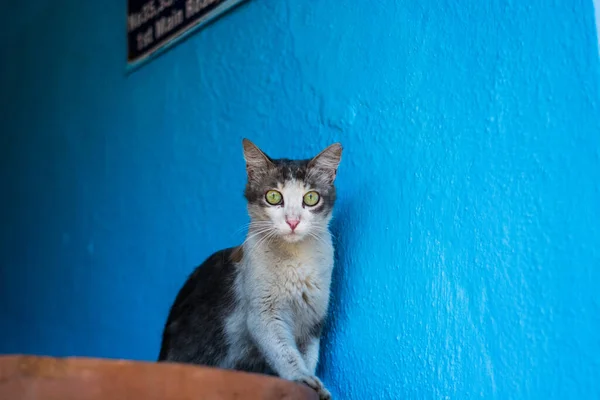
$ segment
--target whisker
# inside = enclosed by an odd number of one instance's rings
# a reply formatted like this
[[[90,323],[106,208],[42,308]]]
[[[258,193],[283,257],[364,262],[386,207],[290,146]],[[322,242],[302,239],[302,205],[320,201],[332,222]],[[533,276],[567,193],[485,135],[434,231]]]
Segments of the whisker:
[[[258,250],[261,245],[269,238],[277,233],[276,230],[271,228],[269,232],[263,236],[255,243],[254,244],[250,250],[249,248],[249,253],[253,253],[257,250]]]
[[[270,236],[267,242],[267,245],[270,245],[276,237],[277,231],[274,230]]]
[[[252,234],[249,234],[244,241],[244,243],[248,242],[251,239],[259,235],[267,233],[273,228],[269,227],[265,227],[267,228],[258,229],[252,232]]]
[[[253,228],[257,228],[270,226],[272,222],[264,221],[255,221],[242,225],[237,231],[235,231],[239,233],[240,231],[249,230]]]
[[[309,235],[319,242],[326,246],[329,245],[327,238],[321,235],[316,234],[315,232],[309,231]]]
[[[253,227],[263,227],[272,225],[270,221],[251,221],[247,223],[244,224],[234,231],[236,233],[249,229]]]

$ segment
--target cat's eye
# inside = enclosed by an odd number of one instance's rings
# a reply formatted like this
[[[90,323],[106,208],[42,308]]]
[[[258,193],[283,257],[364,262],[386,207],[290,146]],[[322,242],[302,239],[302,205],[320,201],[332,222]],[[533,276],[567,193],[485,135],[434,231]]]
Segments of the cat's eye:
[[[315,191],[310,191],[304,195],[303,200],[304,204],[308,206],[314,206],[318,203],[320,198],[319,194]]]
[[[265,196],[266,201],[271,205],[278,205],[282,203],[283,202],[283,198],[282,194],[278,191],[274,190],[268,190]]]

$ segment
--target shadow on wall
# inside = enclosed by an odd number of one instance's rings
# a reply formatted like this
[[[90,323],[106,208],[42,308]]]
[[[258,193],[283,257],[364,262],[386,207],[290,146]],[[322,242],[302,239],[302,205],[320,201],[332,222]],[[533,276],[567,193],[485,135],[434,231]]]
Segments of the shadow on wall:
[[[350,228],[357,225],[352,217],[358,214],[355,212],[356,204],[351,200],[353,196],[345,196],[339,199],[330,225],[335,251],[335,261],[331,289],[330,307],[327,321],[323,333],[318,375],[322,377],[328,376],[334,367],[331,355],[335,344],[335,332],[347,325],[344,321],[348,317],[347,309],[351,294],[348,276],[355,265],[347,258],[350,253],[345,250],[357,246],[359,230]],[[333,386],[339,385],[335,379],[328,379],[329,384]],[[344,393],[338,386],[334,392],[338,393]]]

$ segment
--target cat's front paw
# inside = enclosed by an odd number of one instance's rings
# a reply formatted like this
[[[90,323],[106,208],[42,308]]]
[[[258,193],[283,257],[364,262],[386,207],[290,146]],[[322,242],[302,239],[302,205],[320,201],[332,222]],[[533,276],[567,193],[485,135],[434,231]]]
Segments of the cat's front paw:
[[[326,389],[321,381],[315,376],[310,376],[308,375],[303,377],[295,380],[298,382],[305,384],[315,390],[318,394],[320,400],[331,400],[331,396],[330,392]]]

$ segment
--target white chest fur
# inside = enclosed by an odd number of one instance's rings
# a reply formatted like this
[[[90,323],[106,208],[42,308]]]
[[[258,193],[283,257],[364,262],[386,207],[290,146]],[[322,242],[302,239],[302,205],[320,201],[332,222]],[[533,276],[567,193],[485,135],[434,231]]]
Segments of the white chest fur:
[[[243,291],[248,297],[252,304],[262,306],[285,315],[300,334],[304,328],[309,329],[316,323],[323,319],[327,311],[329,300],[330,287],[333,264],[333,248],[330,236],[328,235],[321,240],[311,239],[295,244],[285,244],[278,246],[271,245],[245,253],[245,265],[243,265]],[[252,249],[251,244],[247,247]]]
[[[279,246],[272,245],[257,247],[255,242],[247,241],[244,245],[242,258],[237,267],[239,268],[234,287],[236,294],[236,307],[225,322],[225,332],[229,348],[226,356],[219,365],[225,368],[233,368],[247,356],[249,348],[257,346],[272,368],[282,377],[289,379],[308,373],[314,374],[318,357],[318,336],[328,308],[333,260],[333,248],[329,234],[318,239],[308,240],[289,246],[283,244]],[[299,359],[301,350],[303,359]],[[303,343],[304,347],[296,347]]]

